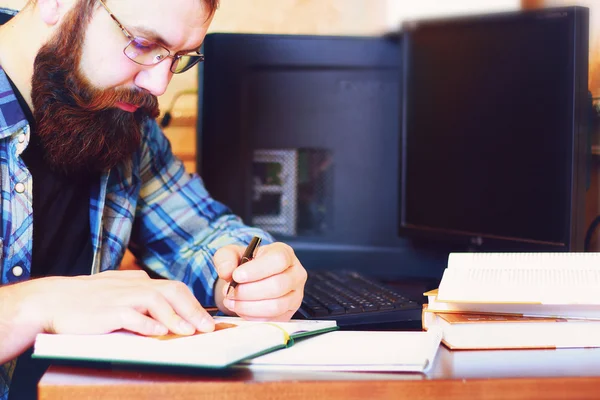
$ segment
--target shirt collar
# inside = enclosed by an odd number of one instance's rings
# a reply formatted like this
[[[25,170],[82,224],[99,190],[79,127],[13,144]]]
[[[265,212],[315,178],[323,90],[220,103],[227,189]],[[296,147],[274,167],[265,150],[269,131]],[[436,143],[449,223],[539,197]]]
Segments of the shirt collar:
[[[15,94],[3,69],[0,66],[0,139],[3,139],[12,135],[12,134],[28,125],[28,122],[24,112],[18,102]]]

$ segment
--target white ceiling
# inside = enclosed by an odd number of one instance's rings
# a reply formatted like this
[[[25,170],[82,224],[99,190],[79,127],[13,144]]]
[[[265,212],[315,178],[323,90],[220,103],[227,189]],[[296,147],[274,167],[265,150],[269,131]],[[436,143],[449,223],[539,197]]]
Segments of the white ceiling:
[[[512,11],[520,9],[521,4],[521,0],[387,0],[388,6],[387,5],[388,12],[386,18],[389,29],[395,30],[403,21],[416,19],[457,15],[485,13],[503,11]]]

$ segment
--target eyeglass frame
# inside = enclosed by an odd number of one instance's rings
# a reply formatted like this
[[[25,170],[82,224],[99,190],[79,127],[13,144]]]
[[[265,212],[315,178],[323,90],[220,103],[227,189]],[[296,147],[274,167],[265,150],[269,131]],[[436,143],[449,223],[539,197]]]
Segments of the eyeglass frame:
[[[117,24],[121,31],[129,41],[123,50],[124,55],[130,60],[139,65],[149,66],[156,65],[168,58],[172,58],[173,59],[171,63],[170,70],[173,74],[180,74],[187,71],[197,64],[204,61],[205,59],[204,55],[197,50],[196,51],[197,54],[177,54],[171,55],[171,51],[167,48],[154,41],[139,36],[135,36],[130,33],[116,17],[103,0],[98,0],[103,7],[108,13],[113,21]],[[168,53],[155,62],[149,64],[145,64],[137,61],[129,56],[126,51],[128,48],[136,38],[142,39],[147,42],[152,43],[165,50]],[[196,57],[196,61],[190,63],[182,70],[178,72],[175,71],[176,62],[180,60],[183,56]]]

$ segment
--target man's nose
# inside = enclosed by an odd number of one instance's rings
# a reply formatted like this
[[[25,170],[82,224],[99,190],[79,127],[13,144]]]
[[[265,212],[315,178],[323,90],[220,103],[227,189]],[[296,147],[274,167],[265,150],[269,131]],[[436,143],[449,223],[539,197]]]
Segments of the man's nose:
[[[166,59],[164,61],[152,66],[142,69],[137,75],[134,82],[136,86],[145,89],[157,97],[161,95],[165,92],[173,74],[170,70],[171,63],[171,59]]]

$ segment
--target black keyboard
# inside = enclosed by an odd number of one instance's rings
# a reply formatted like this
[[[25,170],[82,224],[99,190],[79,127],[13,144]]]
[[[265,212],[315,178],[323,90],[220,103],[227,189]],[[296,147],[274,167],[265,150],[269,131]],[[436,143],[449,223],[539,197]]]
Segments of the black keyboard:
[[[303,301],[298,313],[302,317],[309,319],[319,319],[336,320],[341,329],[358,329],[362,326],[371,326],[376,327],[383,324],[398,324],[401,328],[404,322],[408,328],[420,328],[423,301],[418,301],[408,295],[357,272],[343,270],[345,271],[309,271]]]

